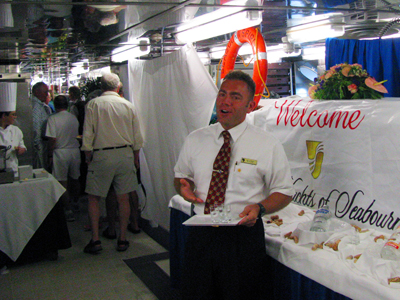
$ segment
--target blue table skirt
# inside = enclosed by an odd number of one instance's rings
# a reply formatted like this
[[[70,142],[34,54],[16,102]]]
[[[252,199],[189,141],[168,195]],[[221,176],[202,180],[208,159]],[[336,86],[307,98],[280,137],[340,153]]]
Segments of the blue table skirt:
[[[351,299],[333,291],[301,274],[294,271],[274,259],[271,259],[270,266],[270,270],[266,270],[271,277],[271,283],[274,288],[271,292],[275,296],[272,298],[281,299],[302,300],[306,299],[319,300],[349,300]],[[170,273],[171,287],[179,290],[181,273],[185,248],[185,243],[187,236],[187,227],[181,224],[191,217],[176,209],[171,208],[170,213]]]

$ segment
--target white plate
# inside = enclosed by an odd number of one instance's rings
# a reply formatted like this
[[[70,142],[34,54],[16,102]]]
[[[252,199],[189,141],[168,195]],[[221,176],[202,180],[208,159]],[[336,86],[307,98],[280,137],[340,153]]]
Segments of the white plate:
[[[210,215],[195,215],[183,223],[183,225],[190,226],[235,226],[240,222],[241,218],[232,219],[229,223],[217,223],[213,222]]]

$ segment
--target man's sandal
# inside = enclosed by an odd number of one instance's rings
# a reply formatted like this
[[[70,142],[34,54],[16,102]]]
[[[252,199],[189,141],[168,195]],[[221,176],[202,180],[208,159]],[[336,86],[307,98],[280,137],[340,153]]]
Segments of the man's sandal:
[[[122,241],[118,240],[117,243],[117,251],[118,251],[122,252],[127,250],[129,247],[129,241],[125,240],[126,241]]]
[[[84,251],[86,253],[93,254],[97,254],[101,251],[102,251],[101,241],[99,240],[96,241],[90,240],[89,244],[85,246]]]

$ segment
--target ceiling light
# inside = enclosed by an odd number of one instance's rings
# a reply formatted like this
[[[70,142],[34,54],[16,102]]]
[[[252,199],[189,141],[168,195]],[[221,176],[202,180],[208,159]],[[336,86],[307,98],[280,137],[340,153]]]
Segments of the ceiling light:
[[[125,43],[121,43],[123,46],[117,48],[112,51],[112,56],[111,58],[113,62],[121,62],[126,61],[130,59],[146,55],[150,53],[150,42],[149,38],[138,38]]]
[[[303,60],[325,60],[325,46],[318,46],[314,47],[308,47],[303,49],[303,55],[302,53]]]
[[[178,27],[175,36],[179,43],[183,43],[194,42],[214,37],[233,32],[242,29],[259,25],[262,20],[260,11],[254,10],[246,11],[246,7],[229,7],[233,5],[245,5],[258,6],[258,2],[255,0],[242,1],[244,0],[229,1],[224,7],[213,12],[202,15],[191,20]]]
[[[211,59],[221,59],[225,53],[226,49],[226,47],[215,47],[210,49],[210,55]],[[245,43],[239,48],[238,55],[243,55],[241,56],[253,54],[253,51],[251,45],[247,43]]]
[[[301,55],[301,49],[297,48],[294,47],[293,50],[289,54],[284,44],[279,44],[279,45],[267,47],[267,59],[268,63],[277,63],[282,62],[282,59],[288,57],[296,57]]]
[[[328,38],[343,36],[345,32],[343,14],[341,13],[327,13],[329,14],[318,15],[306,17],[299,19],[290,19],[287,21],[289,29],[288,28],[286,32],[287,36],[287,41],[291,43],[302,43],[316,41]]]
[[[279,45],[266,47],[267,59],[268,63],[281,62],[283,57],[297,56],[301,55],[301,49],[295,48],[289,54],[282,43]],[[250,57],[246,57],[244,60],[245,63],[254,62],[255,58],[254,57],[252,48],[250,44],[246,43],[239,48],[238,56],[240,55],[242,56],[251,55]],[[215,47],[210,49],[210,53],[211,59],[221,59],[225,53],[226,47]]]

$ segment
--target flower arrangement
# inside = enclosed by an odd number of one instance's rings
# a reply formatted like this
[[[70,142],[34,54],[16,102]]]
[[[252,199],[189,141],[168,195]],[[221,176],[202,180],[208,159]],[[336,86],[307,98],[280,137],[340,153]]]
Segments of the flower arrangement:
[[[310,87],[308,93],[311,99],[317,99],[327,100],[342,99],[379,99],[383,97],[382,93],[386,93],[388,92],[382,84],[386,81],[378,82],[365,71],[360,64],[352,64],[342,63],[332,67],[319,77],[314,79],[315,84]]]

